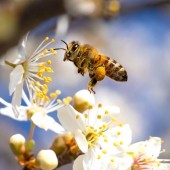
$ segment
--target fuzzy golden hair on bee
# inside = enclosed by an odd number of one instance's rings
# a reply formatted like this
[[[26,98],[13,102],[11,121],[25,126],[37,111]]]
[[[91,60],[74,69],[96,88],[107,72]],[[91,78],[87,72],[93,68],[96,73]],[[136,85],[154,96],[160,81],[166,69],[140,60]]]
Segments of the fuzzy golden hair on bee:
[[[65,52],[63,61],[67,60],[73,62],[76,67],[77,67],[77,72],[83,76],[87,72],[88,72],[90,79],[89,83],[88,84],[88,90],[91,92],[95,93],[94,88],[98,81],[102,81],[106,76],[116,81],[118,81],[122,82],[127,81],[128,78],[127,73],[124,67],[115,60],[108,57],[104,55],[99,53],[97,49],[88,44],[81,44],[77,41],[73,41],[67,44],[64,40],[60,40],[66,45],[66,48],[57,48],[54,50],[64,50]]]

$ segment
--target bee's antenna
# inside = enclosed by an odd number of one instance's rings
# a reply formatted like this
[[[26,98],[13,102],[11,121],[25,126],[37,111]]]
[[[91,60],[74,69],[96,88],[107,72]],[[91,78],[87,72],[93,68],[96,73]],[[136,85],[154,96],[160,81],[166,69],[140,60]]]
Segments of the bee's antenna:
[[[66,49],[62,48],[56,48],[53,50],[62,50],[66,51]]]
[[[62,42],[66,44],[66,45],[68,51],[68,44],[63,40],[61,40]]]

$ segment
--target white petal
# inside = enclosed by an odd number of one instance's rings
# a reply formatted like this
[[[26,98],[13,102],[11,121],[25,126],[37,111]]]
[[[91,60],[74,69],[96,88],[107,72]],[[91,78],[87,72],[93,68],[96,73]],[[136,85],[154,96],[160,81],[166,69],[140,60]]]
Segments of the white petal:
[[[77,143],[77,144],[82,152],[85,153],[88,151],[88,144],[86,139],[84,135],[83,135],[81,130],[77,130],[76,132],[75,130],[75,139]]]
[[[147,146],[145,152],[148,157],[152,157],[157,158],[159,155],[161,151],[161,145],[162,141],[161,138],[155,137],[150,137],[150,138],[147,143]]]
[[[37,126],[40,128],[44,128],[42,129],[47,130],[48,128],[44,118],[45,116],[40,112],[36,112],[36,114],[35,112],[31,118],[32,122]]]
[[[24,62],[23,58],[19,58],[17,48],[11,48],[13,49],[9,50],[5,56],[5,61],[7,61],[9,63],[18,65],[19,64],[23,63]]]
[[[26,34],[26,35],[19,44],[18,49],[18,58],[22,59],[23,60],[27,59],[26,58],[26,45],[29,33]]]
[[[31,119],[35,125],[42,129],[47,130],[49,129],[55,132],[56,133],[60,133],[60,134],[65,132],[63,127],[58,123],[51,117],[47,115],[45,115],[40,112],[36,112],[31,118]]]
[[[21,104],[22,90],[23,86],[23,82],[19,83],[21,84],[18,84],[12,98],[12,103],[11,101],[12,105],[12,106],[15,116],[19,116],[17,115],[19,114],[17,110],[18,110],[18,108]]]
[[[84,117],[71,106],[69,105],[67,105],[58,109],[58,116],[59,120],[65,129],[72,132],[73,134],[77,129],[84,130],[85,126]],[[79,116],[79,117],[77,120],[76,117],[78,114]]]
[[[25,121],[29,120],[27,119],[27,115],[26,111],[27,107],[20,107],[19,110],[19,115],[20,116],[16,117],[13,111],[12,106],[11,107],[7,107],[3,108],[0,109],[0,114],[4,115],[16,120],[21,121]]]
[[[17,85],[20,84],[21,84],[23,78],[24,70],[22,66],[21,65],[17,65],[19,66],[16,66],[10,74],[10,78],[9,89],[10,96],[15,90]]]
[[[102,106],[104,107],[100,108],[100,114],[104,115],[102,117],[102,121],[106,123],[109,122],[110,122],[111,118],[117,116],[120,112],[120,108],[115,106]],[[106,110],[108,113],[109,114],[105,114]]]
[[[83,166],[85,170],[104,170],[107,168],[101,163],[104,163],[99,160],[101,159],[97,159],[97,151],[96,153],[94,149],[89,149],[89,151],[84,155]]]
[[[73,164],[73,170],[85,170],[83,167],[83,163],[84,155],[80,155],[79,157],[78,155],[78,159],[77,157]]]
[[[45,121],[49,130],[51,130],[56,133],[61,134],[59,133],[64,133],[65,131],[63,127],[56,121],[54,121],[56,120],[51,117],[47,115],[45,117]]]

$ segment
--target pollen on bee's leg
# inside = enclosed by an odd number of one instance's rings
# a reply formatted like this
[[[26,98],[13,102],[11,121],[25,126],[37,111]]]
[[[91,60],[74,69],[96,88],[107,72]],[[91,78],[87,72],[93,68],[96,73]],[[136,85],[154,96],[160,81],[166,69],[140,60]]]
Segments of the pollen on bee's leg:
[[[95,79],[98,81],[100,81],[104,79],[106,74],[105,67],[101,66],[99,68],[98,66],[95,72]]]

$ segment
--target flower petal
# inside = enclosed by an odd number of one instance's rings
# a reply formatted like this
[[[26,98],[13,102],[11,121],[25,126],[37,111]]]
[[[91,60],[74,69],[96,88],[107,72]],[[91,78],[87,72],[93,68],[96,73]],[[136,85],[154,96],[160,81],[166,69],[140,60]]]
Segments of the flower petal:
[[[65,132],[64,128],[51,117],[40,112],[36,112],[31,118],[31,119],[35,125],[42,129],[47,130],[49,129],[55,132],[56,133],[60,134]]]
[[[145,151],[146,155],[146,156],[156,158],[158,157],[161,151],[161,145],[162,141],[161,138],[157,137],[150,137],[147,143],[147,146]]]
[[[23,86],[23,82],[22,82],[16,86],[16,89],[14,93],[12,99],[12,103],[11,101],[12,105],[13,111],[16,117],[18,117],[19,111],[18,113],[18,108],[21,104],[22,90]]]
[[[3,116],[7,116],[13,119],[20,121],[25,121],[29,120],[27,119],[27,115],[26,111],[27,107],[20,107],[19,109],[19,113],[18,117],[16,117],[13,111],[12,106],[11,104],[11,107],[0,108],[0,114],[5,115]]]
[[[83,163],[84,155],[81,155],[77,157],[73,164],[73,170],[85,170],[83,167]]]
[[[26,45],[29,33],[27,33],[25,37],[23,39],[19,44],[18,49],[18,58],[22,59],[23,60],[27,59],[25,58],[26,56]]]
[[[22,66],[21,65],[17,65],[19,66],[16,66],[10,74],[10,78],[9,89],[10,96],[15,90],[17,85],[20,84],[21,84],[23,78],[24,70]]]
[[[80,149],[83,153],[86,153],[88,150],[88,144],[85,136],[83,135],[81,130],[77,130],[76,132],[75,130],[75,139]]]
[[[64,128],[56,121],[55,122],[55,118],[54,120],[51,116],[46,115],[45,118],[44,118],[47,125],[48,129],[56,133],[60,134],[65,132]]]
[[[44,130],[48,130],[47,124],[46,124],[45,120],[44,116],[45,117],[41,112],[36,112],[36,114],[35,112],[31,118],[32,122],[37,126],[40,128],[43,128]]]
[[[84,117],[71,106],[69,105],[67,105],[58,109],[58,116],[59,120],[65,129],[72,132],[73,134],[77,129],[84,130],[85,126]],[[77,114],[79,118],[78,119],[76,118]]]

